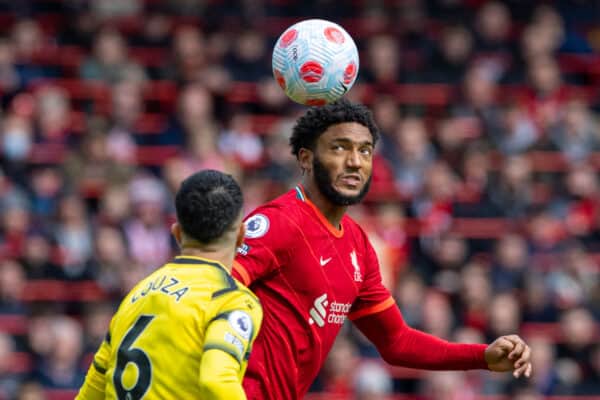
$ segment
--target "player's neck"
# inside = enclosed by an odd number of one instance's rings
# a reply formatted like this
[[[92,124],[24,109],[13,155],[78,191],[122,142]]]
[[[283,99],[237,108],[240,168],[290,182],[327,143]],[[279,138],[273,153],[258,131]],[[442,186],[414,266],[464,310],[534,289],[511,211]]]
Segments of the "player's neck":
[[[220,263],[229,271],[231,271],[234,258],[234,252],[230,249],[225,249],[220,246],[213,246],[207,245],[201,248],[197,247],[187,246],[184,244],[181,249],[180,256],[186,256],[199,257],[215,261]]]
[[[318,189],[315,185],[305,181],[303,184],[305,195],[316,207],[335,229],[340,229],[341,221],[346,211],[347,207],[334,204],[329,201]]]

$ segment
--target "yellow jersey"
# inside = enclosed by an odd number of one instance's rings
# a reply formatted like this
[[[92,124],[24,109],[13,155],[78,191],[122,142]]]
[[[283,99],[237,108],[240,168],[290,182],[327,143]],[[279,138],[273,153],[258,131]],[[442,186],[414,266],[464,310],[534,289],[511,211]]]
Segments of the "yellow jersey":
[[[262,321],[262,309],[258,300],[251,291],[236,281],[220,263],[207,259],[185,255],[177,257],[137,284],[124,299],[112,320],[105,340],[96,354],[77,399],[112,399],[127,400],[150,399],[246,399],[241,384],[251,348]]]

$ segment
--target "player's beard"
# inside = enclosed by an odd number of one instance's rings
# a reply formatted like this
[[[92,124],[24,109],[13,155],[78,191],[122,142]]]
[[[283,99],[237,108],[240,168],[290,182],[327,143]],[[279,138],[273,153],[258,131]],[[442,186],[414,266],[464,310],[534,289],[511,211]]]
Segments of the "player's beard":
[[[329,201],[333,204],[340,206],[347,206],[356,204],[361,202],[368,192],[371,184],[371,177],[370,175],[360,192],[354,196],[347,196],[342,194],[335,189],[329,172],[320,160],[315,156],[313,160],[313,170],[315,182],[319,190],[325,197]]]

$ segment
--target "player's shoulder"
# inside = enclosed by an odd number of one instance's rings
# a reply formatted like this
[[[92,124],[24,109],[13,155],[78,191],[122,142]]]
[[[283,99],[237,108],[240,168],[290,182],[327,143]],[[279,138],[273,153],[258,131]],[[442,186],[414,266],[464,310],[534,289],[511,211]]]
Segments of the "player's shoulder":
[[[262,315],[262,306],[259,299],[252,291],[242,284],[236,281],[236,288],[225,294],[221,303],[221,312],[225,312],[228,310],[244,310],[252,314]]]
[[[247,216],[245,220],[246,230],[246,238],[251,239],[259,238],[266,235],[269,231],[278,234],[282,231],[288,231],[298,224],[300,213],[293,189],[273,200],[258,207]]]

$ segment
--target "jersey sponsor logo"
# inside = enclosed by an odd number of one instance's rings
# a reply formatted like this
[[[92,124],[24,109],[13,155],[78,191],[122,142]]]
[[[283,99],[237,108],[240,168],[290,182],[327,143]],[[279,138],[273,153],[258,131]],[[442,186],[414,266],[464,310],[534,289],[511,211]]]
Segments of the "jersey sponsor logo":
[[[265,215],[261,214],[256,214],[248,219],[245,223],[246,229],[245,237],[250,238],[258,238],[264,236],[268,231],[270,225],[269,220]]]
[[[325,323],[325,319],[327,314],[327,312],[325,308],[328,304],[327,297],[326,293],[314,299],[313,306],[309,311],[309,315],[311,316],[309,319],[309,324],[313,324],[316,323],[319,327],[323,327]]]
[[[237,249],[237,253],[243,256],[246,256],[249,252],[251,248],[251,247],[244,243],[239,247]]]
[[[358,264],[357,256],[355,250],[354,250],[350,253],[351,263],[354,269],[354,281],[357,282],[362,282],[363,280],[360,268]]]
[[[335,302],[329,303],[327,299],[327,295],[326,293],[314,299],[313,306],[309,311],[310,316],[308,321],[310,325],[316,324],[317,326],[322,327],[327,323],[342,325],[343,324],[352,305],[351,303],[343,303]]]
[[[243,311],[235,310],[229,315],[228,320],[229,323],[236,333],[240,335],[243,338],[247,340],[250,338],[252,330],[252,321],[249,315]]]
[[[322,255],[320,258],[320,264],[322,267],[329,263],[330,262],[332,258],[330,257],[326,259],[323,259]]]

